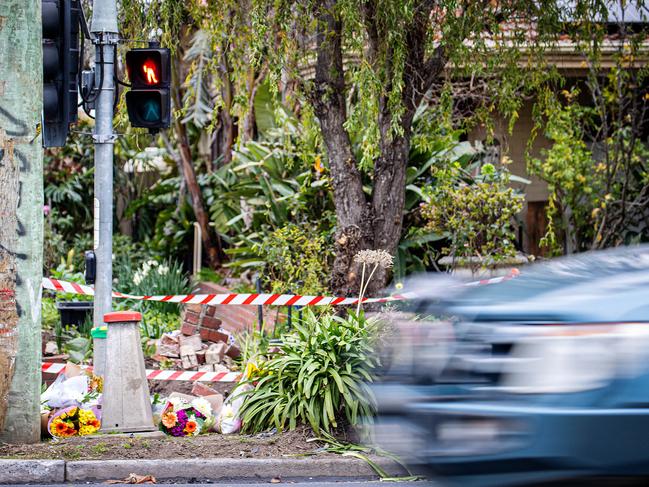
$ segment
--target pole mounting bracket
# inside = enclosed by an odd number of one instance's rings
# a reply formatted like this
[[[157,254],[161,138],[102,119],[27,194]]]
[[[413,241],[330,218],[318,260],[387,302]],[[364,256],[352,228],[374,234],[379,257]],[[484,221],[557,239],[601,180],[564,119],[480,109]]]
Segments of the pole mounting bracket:
[[[93,134],[92,137],[94,142],[98,144],[104,144],[113,143],[117,140],[118,136],[118,134]]]

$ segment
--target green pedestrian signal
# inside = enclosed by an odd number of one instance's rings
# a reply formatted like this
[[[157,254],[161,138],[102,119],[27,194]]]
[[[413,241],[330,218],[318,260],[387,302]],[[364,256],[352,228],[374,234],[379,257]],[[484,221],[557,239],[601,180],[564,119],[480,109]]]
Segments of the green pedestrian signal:
[[[156,122],[160,120],[160,105],[154,100],[149,100],[144,103],[144,112],[145,112],[143,117],[145,121],[152,122]]]

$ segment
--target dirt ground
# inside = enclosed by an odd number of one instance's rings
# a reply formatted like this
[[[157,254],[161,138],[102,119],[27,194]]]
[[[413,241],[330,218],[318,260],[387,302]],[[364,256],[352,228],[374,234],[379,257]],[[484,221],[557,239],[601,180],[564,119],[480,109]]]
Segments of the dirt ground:
[[[31,445],[11,445],[0,443],[0,458],[62,459],[69,460],[138,459],[197,458],[262,458],[288,456],[300,456],[316,453],[322,445],[308,440],[313,437],[311,430],[306,428],[299,428],[293,431],[272,434],[250,435],[234,435],[208,434],[190,438],[153,438],[120,436],[107,434],[99,436],[70,438],[62,440],[50,440]]]
[[[149,389],[151,394],[158,393],[161,397],[165,397],[174,392],[178,392],[187,394],[191,394],[193,382],[189,381],[167,381],[149,380]],[[204,384],[208,386],[227,397],[236,384],[231,382],[204,382]]]

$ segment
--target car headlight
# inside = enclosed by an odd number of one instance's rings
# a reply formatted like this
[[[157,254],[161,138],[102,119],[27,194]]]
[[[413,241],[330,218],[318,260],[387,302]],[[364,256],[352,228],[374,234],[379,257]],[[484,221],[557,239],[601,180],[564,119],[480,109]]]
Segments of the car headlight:
[[[624,324],[582,325],[543,325],[537,328],[538,333],[528,334],[515,343],[511,350],[512,366],[504,368],[501,375],[500,388],[513,393],[565,393],[585,391],[603,387],[618,377],[632,377],[649,370],[649,324],[639,323],[622,323]]]

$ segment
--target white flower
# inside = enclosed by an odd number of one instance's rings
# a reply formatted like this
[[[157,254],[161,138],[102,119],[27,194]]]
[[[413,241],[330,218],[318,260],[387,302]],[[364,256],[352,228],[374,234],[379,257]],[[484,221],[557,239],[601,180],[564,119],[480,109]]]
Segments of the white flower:
[[[202,398],[197,398],[192,401],[191,405],[202,414],[207,418],[210,418],[212,414],[212,410],[211,405],[206,399]]]
[[[221,420],[225,420],[223,419],[229,420],[233,418],[234,418],[235,414],[234,409],[231,404],[224,404],[224,405],[221,411],[220,416]]]
[[[158,267],[158,271],[157,269],[159,275],[164,275],[168,274],[169,270],[169,267],[166,265],[162,265]]]
[[[173,397],[168,399],[168,401],[173,407],[174,411],[176,411],[183,408],[187,406],[188,404],[184,399],[177,397]]]
[[[361,264],[372,265],[377,265],[383,268],[388,268],[392,267],[393,263],[393,258],[387,251],[378,249],[380,250],[362,250],[357,253],[354,258],[354,261]]]
[[[133,277],[133,281],[135,285],[139,285],[142,282],[143,278],[139,271],[136,271]]]

